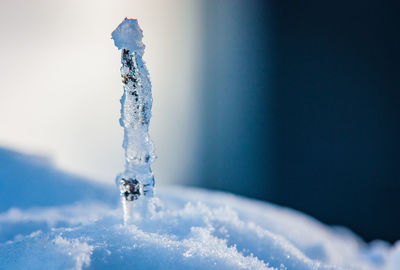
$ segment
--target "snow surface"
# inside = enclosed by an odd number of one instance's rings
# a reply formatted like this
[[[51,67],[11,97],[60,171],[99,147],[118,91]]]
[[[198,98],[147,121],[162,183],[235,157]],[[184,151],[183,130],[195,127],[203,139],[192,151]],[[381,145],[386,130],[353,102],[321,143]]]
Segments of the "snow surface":
[[[225,193],[199,189],[179,187],[159,188],[155,207],[147,217],[137,220],[132,224],[124,226],[122,208],[108,197],[118,198],[117,187],[103,187],[56,170],[41,158],[19,154],[8,150],[0,149],[0,164],[8,164],[0,168],[1,192],[13,194],[17,185],[26,196],[26,192],[32,184],[32,193],[40,193],[41,201],[36,196],[25,197],[23,205],[13,196],[1,200],[0,227],[0,269],[295,269],[371,269],[400,270],[400,243],[392,246],[382,240],[367,244],[346,229],[327,226],[310,217],[290,209]],[[64,197],[71,195],[70,201],[51,195],[60,188],[64,190]],[[25,177],[15,177],[13,168],[19,167]],[[68,189],[63,179],[74,182]],[[44,181],[40,190],[39,176]],[[89,192],[92,188],[98,192]]]

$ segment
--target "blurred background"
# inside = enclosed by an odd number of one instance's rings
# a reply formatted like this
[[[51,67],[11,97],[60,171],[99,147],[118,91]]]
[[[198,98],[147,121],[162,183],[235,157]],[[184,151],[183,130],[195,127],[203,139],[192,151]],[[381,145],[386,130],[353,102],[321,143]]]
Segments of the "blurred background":
[[[110,39],[111,31],[126,17],[137,18],[144,32],[145,57],[152,79],[154,103],[150,132],[156,146],[158,158],[153,167],[158,185],[182,184],[222,190],[268,201],[300,210],[326,223],[347,226],[368,241],[377,238],[393,241],[400,239],[400,216],[397,209],[400,204],[400,128],[398,120],[400,116],[399,46],[400,4],[388,1],[367,2],[363,1],[316,1],[298,2],[250,0],[99,1],[0,0],[0,144],[3,149],[49,157],[58,168],[104,184],[113,185],[115,176],[123,168],[122,130],[118,122],[122,89],[119,72],[120,55]],[[3,163],[9,154],[1,156]]]

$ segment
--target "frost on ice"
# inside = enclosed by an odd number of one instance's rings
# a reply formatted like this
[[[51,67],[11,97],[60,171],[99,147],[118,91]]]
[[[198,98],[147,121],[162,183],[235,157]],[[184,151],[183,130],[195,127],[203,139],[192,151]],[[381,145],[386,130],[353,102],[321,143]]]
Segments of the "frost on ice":
[[[137,200],[144,195],[149,198],[153,197],[154,177],[151,168],[151,163],[155,160],[153,143],[148,133],[149,124],[151,116],[152,101],[151,84],[149,74],[142,58],[145,46],[142,42],[143,35],[136,19],[126,19],[113,31],[112,36],[115,44],[121,52],[121,74],[124,92],[121,101],[121,114],[120,123],[124,130],[124,139],[123,146],[125,153],[125,170],[117,178],[124,206],[129,201]]]
[[[145,46],[142,42],[143,34],[140,28],[136,19],[129,19],[125,18],[123,22],[114,30],[112,34],[112,38],[114,41],[115,45],[119,50],[126,49],[131,52],[135,52],[143,56]]]

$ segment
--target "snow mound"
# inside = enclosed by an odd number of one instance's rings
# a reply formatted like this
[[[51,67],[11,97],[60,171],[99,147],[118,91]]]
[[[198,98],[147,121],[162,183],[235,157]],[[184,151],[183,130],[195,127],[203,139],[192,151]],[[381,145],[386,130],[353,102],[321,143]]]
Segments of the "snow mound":
[[[29,155],[0,147],[0,213],[5,211],[12,207],[17,207],[23,209],[35,206],[43,207],[72,204],[76,202],[83,201],[91,202],[96,201],[101,201],[109,203],[116,203],[118,198],[110,191],[110,187],[99,183],[89,182],[87,179],[66,173],[54,167],[51,161],[43,156]],[[113,187],[116,193],[117,188]]]
[[[303,214],[290,209],[225,193],[191,188],[175,187],[159,189],[151,211],[144,217],[128,225],[123,225],[123,211],[110,197],[119,197],[116,188],[101,188],[97,185],[54,169],[49,163],[37,158],[0,149],[0,161],[8,166],[0,167],[2,194],[14,194],[16,189],[25,196],[7,196],[0,199],[0,269],[277,269],[281,270],[316,269],[371,269],[400,270],[400,242],[392,246],[382,240],[367,244],[345,228],[329,227]],[[60,189],[70,196],[70,201],[55,195]],[[31,192],[40,194],[32,196],[20,187],[31,187]],[[19,167],[19,177],[15,177],[15,169]],[[91,194],[90,189],[97,191]]]
[[[239,269],[381,269],[394,270],[399,265],[400,251],[399,244],[392,249],[384,241],[368,245],[345,229],[332,229],[298,212],[261,202],[247,199],[228,194],[188,188],[176,187],[160,190],[156,209],[148,216],[130,225],[123,225],[122,210],[107,204],[75,205],[27,209],[23,210],[11,209],[0,215],[0,269],[46,269]]]
[[[142,42],[143,34],[141,29],[136,19],[131,19],[125,18],[123,22],[112,32],[112,38],[114,41],[115,45],[119,50],[123,49],[127,49],[131,52],[136,52],[140,55],[143,55],[145,46]]]

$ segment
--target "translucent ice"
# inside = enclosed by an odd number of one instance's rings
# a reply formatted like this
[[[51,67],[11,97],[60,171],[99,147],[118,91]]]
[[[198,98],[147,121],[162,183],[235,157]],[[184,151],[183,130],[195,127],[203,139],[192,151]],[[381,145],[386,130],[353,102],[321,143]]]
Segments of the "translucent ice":
[[[127,201],[133,201],[138,199],[143,195],[149,197],[153,197],[154,177],[150,165],[155,160],[153,143],[148,133],[149,124],[151,116],[152,101],[151,84],[149,75],[146,66],[142,59],[145,47],[142,42],[143,35],[136,19],[126,19],[113,31],[112,36],[116,45],[121,51],[121,74],[124,92],[121,101],[121,114],[120,123],[124,130],[124,138],[123,147],[125,151],[125,170],[117,178],[123,200],[123,204],[126,206]]]
[[[143,34],[140,28],[136,19],[131,19],[125,18],[123,22],[114,30],[112,34],[112,38],[114,41],[116,47],[121,50],[126,49],[132,52],[136,52],[142,56],[144,51],[145,46],[142,42]]]

